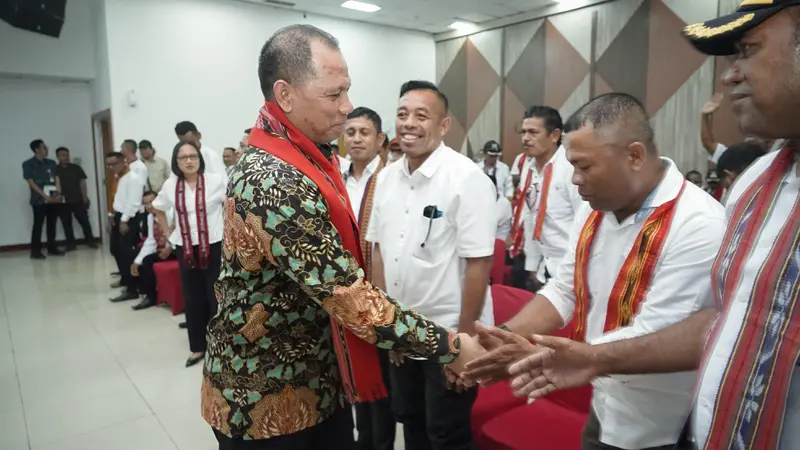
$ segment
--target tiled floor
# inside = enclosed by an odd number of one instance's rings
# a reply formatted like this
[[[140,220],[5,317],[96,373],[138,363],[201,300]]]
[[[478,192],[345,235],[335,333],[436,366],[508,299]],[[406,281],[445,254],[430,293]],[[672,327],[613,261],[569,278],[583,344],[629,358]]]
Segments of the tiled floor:
[[[108,251],[82,249],[61,258],[49,258],[45,261],[30,261],[25,253],[0,255],[0,449],[7,450],[210,450],[217,449],[213,435],[200,416],[199,396],[202,367],[184,368],[188,347],[185,331],[176,327],[181,317],[173,317],[166,309],[156,308],[135,312],[130,309],[133,303],[111,304],[108,300],[116,291],[109,289],[109,274],[114,268]]]
[[[112,304],[107,300],[118,291],[109,288],[109,273],[115,269],[107,250],[80,250],[59,258],[53,257],[43,261],[31,261],[25,253],[0,254],[0,450],[211,450],[217,448],[213,435],[200,416],[201,365],[185,369],[188,346],[185,331],[177,328],[182,316],[173,317],[167,309],[155,308],[135,312],[130,309],[135,302]],[[398,426],[397,450],[402,450],[401,430]]]

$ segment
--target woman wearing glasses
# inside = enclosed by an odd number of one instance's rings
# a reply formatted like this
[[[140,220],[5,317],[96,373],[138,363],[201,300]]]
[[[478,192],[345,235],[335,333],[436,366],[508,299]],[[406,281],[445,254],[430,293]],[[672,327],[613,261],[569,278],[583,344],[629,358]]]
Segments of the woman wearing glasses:
[[[223,236],[223,206],[225,201],[227,181],[225,175],[205,173],[205,163],[199,148],[192,142],[180,142],[175,146],[172,156],[172,172],[176,175],[165,182],[158,196],[152,203],[157,212],[159,224],[167,224],[166,212],[173,208],[176,215],[172,228],[163,229],[175,249],[179,264],[186,320],[191,354],[186,363],[187,368],[203,360],[206,349],[206,328],[211,318],[216,314],[217,306],[214,290],[214,284],[219,274],[221,258],[221,243]]]

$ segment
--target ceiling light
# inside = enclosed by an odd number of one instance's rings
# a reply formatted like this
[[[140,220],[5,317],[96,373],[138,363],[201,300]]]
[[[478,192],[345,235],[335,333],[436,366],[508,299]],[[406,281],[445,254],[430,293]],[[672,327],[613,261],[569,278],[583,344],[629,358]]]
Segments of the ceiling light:
[[[476,24],[470,22],[458,20],[450,24],[449,28],[462,32],[469,32],[473,31],[477,28]]]
[[[367,12],[370,13],[378,11],[382,8],[378,6],[371,4],[353,0],[350,0],[345,2],[341,5],[342,7],[363,12]]]

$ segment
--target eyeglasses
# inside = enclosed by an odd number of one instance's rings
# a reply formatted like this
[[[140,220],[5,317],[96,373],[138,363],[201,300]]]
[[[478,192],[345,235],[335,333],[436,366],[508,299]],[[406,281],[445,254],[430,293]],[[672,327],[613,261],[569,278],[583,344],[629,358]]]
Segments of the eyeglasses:
[[[177,159],[180,161],[194,161],[199,160],[199,155],[195,154],[191,154],[193,155],[189,155],[179,156]]]

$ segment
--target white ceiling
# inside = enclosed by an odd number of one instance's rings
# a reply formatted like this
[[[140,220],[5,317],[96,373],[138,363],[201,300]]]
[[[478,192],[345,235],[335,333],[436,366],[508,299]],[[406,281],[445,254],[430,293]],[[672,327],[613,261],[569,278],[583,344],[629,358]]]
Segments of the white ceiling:
[[[553,0],[363,0],[381,7],[380,11],[373,13],[365,13],[340,7],[344,0],[277,0],[296,4],[291,9],[317,14],[362,21],[433,33],[447,32],[450,24],[458,19],[478,23],[519,14],[557,3]],[[252,3],[260,3],[273,6],[265,0],[240,0]]]

